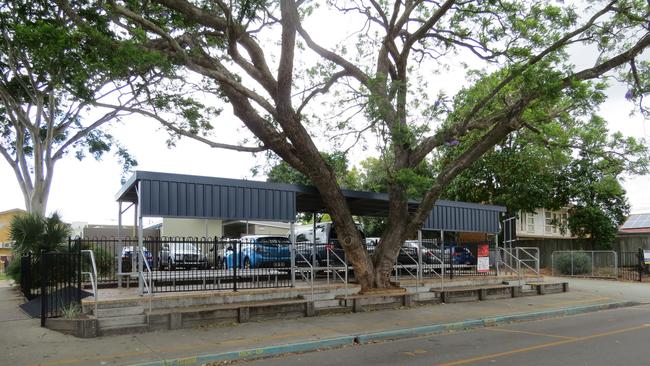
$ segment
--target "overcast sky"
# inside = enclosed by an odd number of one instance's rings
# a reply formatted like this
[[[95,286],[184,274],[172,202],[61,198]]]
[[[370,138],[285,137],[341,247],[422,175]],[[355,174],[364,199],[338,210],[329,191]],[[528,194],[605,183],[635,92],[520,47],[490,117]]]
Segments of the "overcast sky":
[[[261,162],[262,158],[255,158],[252,154],[213,149],[188,139],[181,139],[172,150],[166,147],[167,132],[161,130],[158,124],[143,117],[127,117],[124,122],[110,127],[110,132],[132,153],[139,163],[136,169],[141,170],[233,178],[243,178],[263,180],[263,176],[252,177],[251,168]],[[117,209],[115,195],[120,188],[121,167],[110,153],[100,161],[89,158],[79,161],[70,155],[57,162],[47,212],[59,211],[67,222],[79,221],[100,224],[117,223]],[[644,124],[646,133],[650,133],[650,123],[639,116],[629,116],[634,106],[624,99],[626,88],[621,85],[612,85],[608,93],[610,97],[601,107],[599,114],[608,120],[611,132],[620,131],[626,136],[644,137]],[[3,158],[0,162],[0,211],[16,208],[24,208],[23,198],[13,172]],[[650,176],[627,178],[623,183],[627,191],[633,213],[650,212]],[[221,141],[237,142],[242,138],[241,124],[227,112],[215,125]],[[453,95],[458,88],[459,75],[455,75],[453,71],[438,77],[444,81],[436,85],[455,85],[448,95]],[[320,29],[328,29],[328,33],[316,35],[325,45],[336,37],[328,37],[335,28],[329,24]],[[352,156],[352,163],[356,163],[365,154],[357,150]],[[318,138],[317,145],[324,147],[328,146],[328,142]],[[580,63],[582,57],[576,57],[576,64]]]

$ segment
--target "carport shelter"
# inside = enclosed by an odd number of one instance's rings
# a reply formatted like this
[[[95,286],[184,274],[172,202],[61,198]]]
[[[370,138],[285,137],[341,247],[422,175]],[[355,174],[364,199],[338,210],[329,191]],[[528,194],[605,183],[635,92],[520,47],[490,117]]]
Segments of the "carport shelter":
[[[118,236],[121,237],[122,214],[131,206],[135,205],[135,218],[138,231],[139,247],[142,248],[142,217],[162,217],[230,220],[281,221],[292,223],[292,230],[298,212],[325,212],[325,206],[317,188],[300,185],[165,173],[142,171],[136,171],[121,188],[116,197],[119,205]],[[499,230],[500,214],[506,211],[506,207],[472,203],[438,200],[424,224],[421,230],[476,232],[496,234]],[[342,190],[353,215],[362,216],[387,217],[388,213],[388,194],[382,193]],[[412,200],[409,204],[410,211],[415,211],[419,203]],[[123,203],[131,204],[123,210]],[[141,263],[137,265],[141,272]]]

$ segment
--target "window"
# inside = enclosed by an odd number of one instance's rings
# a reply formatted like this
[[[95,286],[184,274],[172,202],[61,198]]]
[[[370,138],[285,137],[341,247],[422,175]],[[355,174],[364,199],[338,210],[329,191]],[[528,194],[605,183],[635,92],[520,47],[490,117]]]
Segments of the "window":
[[[525,212],[521,212],[520,219],[520,230],[522,231],[526,231],[526,216],[527,216]]]
[[[530,232],[535,232],[535,213],[530,213],[532,214],[527,215],[527,231]]]
[[[545,211],[545,232],[547,233],[551,233],[552,231],[552,217],[551,212],[547,211]]]
[[[308,242],[309,240],[306,235],[301,233],[296,238],[296,242]]]

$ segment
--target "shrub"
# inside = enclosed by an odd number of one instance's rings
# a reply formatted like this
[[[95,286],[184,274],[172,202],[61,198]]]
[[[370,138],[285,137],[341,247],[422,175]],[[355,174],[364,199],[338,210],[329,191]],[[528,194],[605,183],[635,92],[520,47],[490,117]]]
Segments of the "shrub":
[[[14,241],[13,251],[17,254],[13,257],[19,257],[28,253],[39,254],[43,251],[57,251],[62,249],[63,245],[70,234],[70,226],[63,222],[58,214],[54,213],[49,217],[45,217],[37,213],[28,213],[15,216],[11,221],[9,229],[9,233],[10,239]]]
[[[562,253],[554,257],[554,265],[557,270],[562,274],[569,275],[579,275],[589,273],[591,272],[591,258],[588,254],[580,252],[576,252],[570,253]]]
[[[12,278],[16,283],[20,283],[21,267],[21,257],[17,257],[13,256],[15,257],[9,262],[9,264],[5,270],[8,277]]]

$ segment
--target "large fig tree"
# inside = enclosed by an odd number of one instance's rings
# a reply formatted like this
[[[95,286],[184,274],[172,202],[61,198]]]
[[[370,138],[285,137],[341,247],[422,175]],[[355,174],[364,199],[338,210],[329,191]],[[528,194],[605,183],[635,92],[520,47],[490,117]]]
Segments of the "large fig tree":
[[[630,97],[639,100],[647,90],[647,64],[639,60],[650,43],[648,28],[648,8],[645,1],[592,1],[579,8],[560,1],[481,0],[455,1],[404,0],[392,1],[358,0],[345,1],[261,0],[154,0],[145,2],[108,0],[102,13],[120,33],[116,41],[137,43],[145,51],[159,53],[182,70],[175,83],[185,82],[203,90],[212,101],[224,100],[233,113],[259,141],[251,146],[236,146],[207,138],[199,129],[170,124],[165,112],[151,107],[146,114],[167,125],[173,132],[196,138],[213,146],[248,151],[270,150],[308,178],[320,192],[362,289],[390,287],[389,275],[403,240],[417,231],[441,193],[455,177],[511,133],[527,125],[542,131],[548,122],[587,113],[603,101],[604,78],[615,73],[630,81]],[[328,149],[346,150],[354,143],[363,144],[380,155],[386,166],[389,201],[388,225],[373,256],[367,255],[333,170],[321,153]],[[415,168],[444,149],[457,149],[436,171],[423,174]],[[414,184],[426,188],[417,212],[408,211],[409,188]],[[155,107],[165,90],[152,91],[149,105]],[[579,55],[582,65],[587,57],[589,67],[573,66],[570,55]],[[74,13],[77,2],[64,6]],[[453,70],[456,80],[445,75]]]

